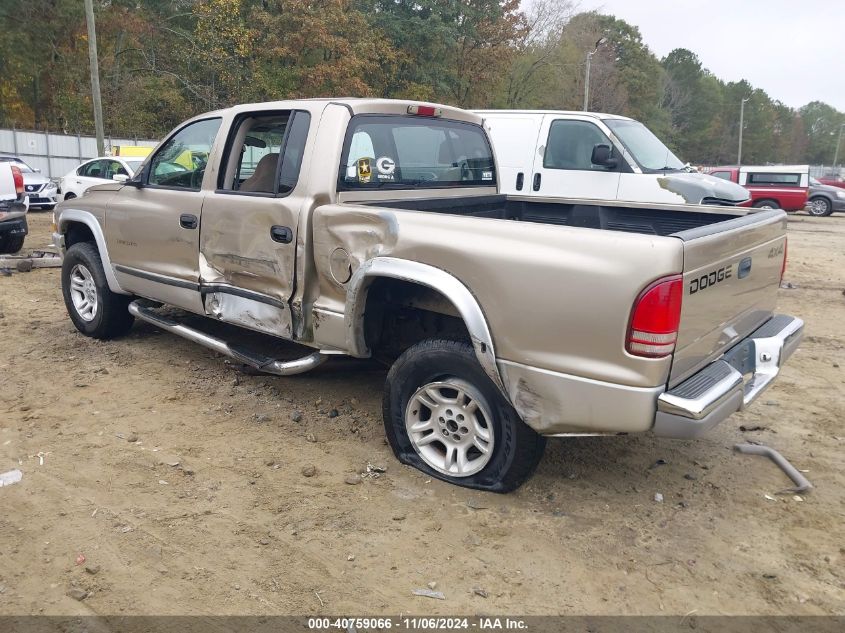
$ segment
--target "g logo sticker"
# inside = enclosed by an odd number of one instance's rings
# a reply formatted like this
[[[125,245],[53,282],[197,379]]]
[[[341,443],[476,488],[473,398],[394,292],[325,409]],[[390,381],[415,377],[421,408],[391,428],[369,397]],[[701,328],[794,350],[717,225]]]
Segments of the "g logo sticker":
[[[394,173],[396,165],[394,160],[391,157],[384,156],[377,159],[376,164],[377,169],[379,174],[390,175]]]

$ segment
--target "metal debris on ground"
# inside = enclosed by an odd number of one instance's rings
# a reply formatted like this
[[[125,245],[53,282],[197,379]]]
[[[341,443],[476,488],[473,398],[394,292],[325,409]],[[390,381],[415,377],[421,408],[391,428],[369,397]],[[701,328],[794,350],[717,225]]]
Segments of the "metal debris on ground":
[[[812,484],[805,478],[801,472],[797,469],[777,451],[769,447],[758,444],[738,444],[733,447],[738,453],[767,456],[785,472],[796,485],[794,487],[781,490],[776,494],[791,494],[807,492],[813,488]]]
[[[371,478],[375,479],[379,478],[382,474],[386,473],[386,467],[378,466],[368,462],[366,466],[366,471],[360,475],[363,477]]]
[[[62,263],[62,259],[60,255],[54,252],[43,250],[35,250],[26,255],[6,255],[0,256],[0,268],[8,271],[29,272],[36,268],[46,268],[61,267]]]
[[[415,589],[411,591],[413,595],[430,598],[441,600],[446,600],[445,595],[441,592],[428,589]]]

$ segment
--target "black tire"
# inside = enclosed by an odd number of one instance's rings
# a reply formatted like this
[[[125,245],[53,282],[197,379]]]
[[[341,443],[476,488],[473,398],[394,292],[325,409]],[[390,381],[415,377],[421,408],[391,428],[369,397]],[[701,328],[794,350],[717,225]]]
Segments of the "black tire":
[[[807,210],[810,215],[821,217],[829,216],[833,211],[832,203],[829,199],[823,196],[815,196],[817,197],[810,198]]]
[[[755,208],[761,208],[780,209],[781,207],[777,201],[773,200],[760,200],[751,205]]]
[[[81,242],[72,245],[66,252],[62,266],[62,292],[67,311],[76,328],[84,335],[99,339],[111,339],[127,334],[135,319],[128,311],[128,305],[133,298],[129,296],[113,293],[109,288],[99,253],[95,245],[89,242]],[[71,294],[71,275],[77,265],[89,272],[92,279],[97,302],[97,309],[90,320],[86,320],[77,309]]]
[[[65,194],[63,199],[66,201],[69,200],[73,199],[77,197],[74,193],[70,192],[69,192]]]
[[[388,374],[384,393],[383,412],[386,435],[394,453],[401,462],[412,466],[431,476],[459,486],[502,493],[517,489],[532,473],[541,459],[545,446],[545,439],[525,424],[483,370],[476,358],[473,348],[467,342],[439,339],[424,340],[407,349],[393,365]],[[445,380],[456,380],[470,386],[490,411],[490,419],[484,422],[493,434],[493,446],[489,460],[477,473],[466,476],[456,476],[443,473],[430,466],[414,446],[406,428],[406,411],[410,412],[408,405],[415,393],[423,386]],[[445,455],[445,446],[439,438],[430,444],[440,444]],[[436,425],[432,411],[430,419]]]
[[[23,247],[25,239],[25,235],[4,235],[0,234],[0,254],[13,254],[19,252]]]

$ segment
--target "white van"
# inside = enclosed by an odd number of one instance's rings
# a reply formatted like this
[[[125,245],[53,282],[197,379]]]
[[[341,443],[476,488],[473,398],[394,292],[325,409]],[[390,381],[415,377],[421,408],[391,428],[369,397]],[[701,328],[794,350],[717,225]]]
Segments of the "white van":
[[[694,171],[682,162],[642,123],[623,116],[585,112],[508,110],[479,110],[493,143],[497,159],[500,190],[504,194],[599,200],[619,200],[639,202],[735,205],[749,200],[749,191],[737,184]]]

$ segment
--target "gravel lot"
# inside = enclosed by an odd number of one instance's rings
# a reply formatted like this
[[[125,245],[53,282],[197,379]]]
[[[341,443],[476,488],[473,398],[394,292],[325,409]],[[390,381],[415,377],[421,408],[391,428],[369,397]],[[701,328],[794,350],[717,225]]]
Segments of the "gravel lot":
[[[0,614],[498,614],[845,614],[845,474],[843,470],[845,395],[845,215],[820,218],[791,216],[787,280],[795,287],[780,290],[780,310],[801,316],[807,322],[807,338],[775,384],[753,407],[694,443],[638,437],[553,440],[535,477],[517,493],[504,496],[467,491],[432,480],[396,462],[384,442],[380,409],[385,370],[369,363],[336,360],[306,376],[283,378],[249,375],[209,351],[140,323],[122,340],[102,343],[77,335],[64,310],[56,268],[0,277],[0,472],[20,467],[23,481],[0,490]],[[732,445],[745,439],[767,443],[805,470],[816,489],[802,498],[775,494],[790,483],[766,458],[733,454]],[[48,243],[50,214],[32,213],[28,248]],[[446,596],[444,601],[411,595],[431,583]],[[369,465],[386,468],[351,485],[346,480]]]

